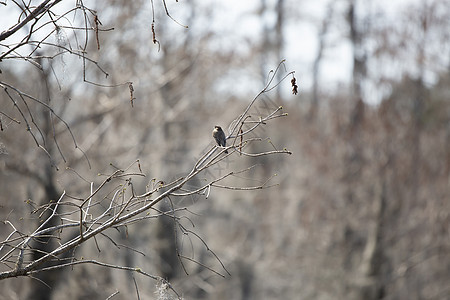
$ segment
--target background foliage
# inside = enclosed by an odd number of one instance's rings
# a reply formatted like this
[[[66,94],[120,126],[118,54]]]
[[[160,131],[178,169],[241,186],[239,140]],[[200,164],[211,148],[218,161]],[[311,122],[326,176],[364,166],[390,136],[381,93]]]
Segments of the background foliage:
[[[259,186],[271,177],[279,185],[266,190],[237,192],[229,189],[213,189],[208,197],[193,195],[159,203],[160,213],[175,207],[186,209],[179,215],[201,239],[174,229],[173,217],[163,213],[151,221],[111,232],[112,239],[100,238],[77,249],[78,260],[92,258],[109,264],[137,268],[165,279],[186,299],[445,299],[450,292],[450,50],[449,29],[450,12],[447,0],[405,2],[392,12],[366,1],[321,1],[322,14],[317,15],[305,1],[254,1],[242,14],[237,3],[228,15],[224,3],[206,4],[202,1],[167,2],[168,16],[161,1],[98,1],[88,9],[78,2],[78,10],[66,15],[65,1],[45,1],[56,14],[44,14],[41,20],[47,27],[32,26],[32,22],[1,42],[0,145],[0,238],[3,242],[11,232],[10,221],[24,234],[32,233],[44,213],[40,207],[58,199],[64,190],[68,195],[89,196],[92,181],[97,186],[119,167],[147,174],[146,178],[133,178],[133,188],[140,194],[157,185],[159,180],[170,182],[185,173],[212,143],[211,130],[215,124],[227,128],[267,82],[269,71],[287,56],[286,67],[295,69],[300,93],[292,96],[289,78],[259,100],[250,113],[262,117],[281,106],[289,115],[253,132],[264,141],[248,145],[251,153],[288,148],[294,155],[247,158],[233,154],[209,170],[204,179],[218,178],[234,168],[257,166],[244,175],[228,177],[227,186]],[[24,277],[1,280],[2,299],[83,299],[128,299],[132,297],[168,299],[177,296],[162,282],[132,272],[86,264]],[[0,6],[0,16],[13,15],[17,17],[1,30],[6,30],[20,18],[18,6],[7,0]],[[308,34],[316,37],[312,60],[300,65]],[[341,47],[348,49],[348,63],[335,70]],[[14,95],[12,86],[40,101]],[[178,249],[196,261],[180,262]],[[203,177],[190,183],[189,189],[201,186]],[[47,246],[48,241],[36,240],[36,248]],[[20,110],[27,117],[31,130],[21,119]],[[329,73],[338,74],[338,80],[330,83]],[[98,199],[112,197],[106,189]],[[49,44],[37,42],[46,37]],[[0,270],[10,268],[7,261]]]

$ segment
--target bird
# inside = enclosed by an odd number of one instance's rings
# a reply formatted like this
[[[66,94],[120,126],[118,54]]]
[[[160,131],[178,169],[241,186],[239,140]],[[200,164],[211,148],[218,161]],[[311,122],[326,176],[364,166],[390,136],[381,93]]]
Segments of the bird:
[[[220,126],[215,126],[212,134],[216,142],[219,146],[226,147],[226,139],[225,134],[224,132]],[[227,149],[223,152],[228,153]]]

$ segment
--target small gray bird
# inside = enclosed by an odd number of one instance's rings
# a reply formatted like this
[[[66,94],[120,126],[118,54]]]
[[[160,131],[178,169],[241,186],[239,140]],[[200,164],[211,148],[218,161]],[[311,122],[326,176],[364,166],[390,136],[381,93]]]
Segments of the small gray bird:
[[[212,134],[216,142],[219,146],[225,147],[226,145],[226,139],[225,134],[221,127],[219,126],[215,126]],[[226,151],[225,149],[225,153],[228,153],[227,149]]]

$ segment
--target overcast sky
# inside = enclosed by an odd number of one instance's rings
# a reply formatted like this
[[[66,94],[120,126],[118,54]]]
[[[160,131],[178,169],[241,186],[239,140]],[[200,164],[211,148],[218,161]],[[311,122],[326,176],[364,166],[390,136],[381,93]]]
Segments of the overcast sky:
[[[289,70],[295,70],[302,91],[310,88],[312,83],[312,66],[317,52],[318,42],[317,35],[322,21],[326,13],[327,4],[331,1],[335,2],[335,18],[328,35],[330,43],[325,52],[321,67],[321,88],[325,91],[333,91],[342,83],[347,84],[351,78],[352,54],[351,45],[345,35],[347,29],[341,17],[346,11],[348,1],[322,0],[311,1],[303,0],[285,0],[286,16],[284,35],[285,46],[283,55],[280,59],[287,59],[286,64]],[[187,24],[186,8],[187,2],[180,0],[179,2],[167,1],[168,6],[172,16],[180,22],[190,26],[189,30],[196,32],[207,29],[215,32],[211,46],[220,49],[233,48],[236,52],[249,50],[245,46],[250,41],[256,41],[261,38],[263,31],[262,24],[258,10],[261,6],[262,0],[229,0],[225,1],[209,0],[194,1],[199,10],[195,18],[195,24]],[[378,0],[376,1],[359,1],[361,11],[357,12],[358,17],[362,17],[368,13],[380,12],[389,18],[393,20],[407,4],[417,3],[421,0]],[[11,12],[11,8],[17,11],[13,3],[9,2],[7,6],[0,5],[0,31],[5,30],[16,22],[17,14]],[[151,10],[150,1],[146,1],[144,5],[142,12],[138,17],[138,24],[142,24],[143,30],[149,30],[151,22]],[[174,35],[181,34],[187,30],[173,22],[165,22],[164,25],[175,32]],[[265,23],[270,26],[276,22],[276,16],[274,10],[263,15]],[[367,98],[368,102],[377,102],[382,94],[371,91]],[[274,8],[277,0],[265,0],[267,8]],[[243,87],[236,86],[236,90],[252,86],[244,80],[238,80]],[[155,1],[155,8],[163,11],[162,3]],[[267,66],[268,69],[276,67],[276,61],[271,66]],[[74,4],[67,1],[68,6]],[[62,8],[64,3],[58,4]]]

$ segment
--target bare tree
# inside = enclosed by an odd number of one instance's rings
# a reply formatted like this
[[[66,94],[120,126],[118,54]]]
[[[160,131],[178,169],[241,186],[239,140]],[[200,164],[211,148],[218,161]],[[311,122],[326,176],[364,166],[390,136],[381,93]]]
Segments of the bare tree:
[[[229,128],[227,148],[211,147],[191,166],[191,170],[169,182],[155,179],[149,181],[147,192],[139,193],[134,183],[136,179],[147,176],[142,172],[139,160],[126,168],[119,168],[110,174],[100,183],[90,182],[91,191],[76,195],[71,195],[65,191],[58,193],[54,187],[51,172],[47,174],[52,192],[46,194],[50,197],[47,202],[37,206],[34,212],[39,214],[39,224],[28,233],[20,229],[9,217],[3,222],[11,229],[0,245],[0,260],[6,268],[0,274],[0,280],[23,276],[35,277],[40,274],[82,264],[100,265],[104,267],[135,272],[156,280],[173,289],[165,279],[151,274],[137,267],[130,267],[106,263],[95,259],[87,259],[79,256],[80,246],[90,241],[97,243],[99,238],[104,238],[116,246],[118,244],[110,231],[117,230],[127,231],[127,227],[136,223],[149,221],[163,217],[169,217],[173,222],[177,233],[199,239],[213,256],[220,260],[201,238],[182,221],[190,218],[179,215],[188,209],[174,206],[172,203],[179,197],[194,195],[207,197],[216,189],[226,189],[240,191],[263,189],[270,187],[269,182],[254,186],[232,186],[222,183],[231,176],[248,172],[255,166],[230,171],[218,178],[203,183],[194,189],[188,187],[191,182],[231,155],[238,154],[243,157],[257,157],[281,154],[291,154],[287,149],[275,150],[252,153],[247,151],[251,145],[265,140],[255,135],[256,129],[267,124],[275,119],[286,116],[280,107],[256,119],[249,114],[250,109],[260,100],[261,96],[275,89],[279,83],[275,79],[281,71],[280,66],[271,74],[267,85],[251,102],[241,115],[236,118]],[[19,90],[10,84],[2,82],[2,86],[12,102],[17,101],[7,90],[12,89],[23,102],[37,131],[41,133],[42,143],[31,133],[38,146],[52,159],[54,152],[44,145],[48,138],[44,133],[53,134],[54,142],[59,154],[64,157],[63,153],[58,146],[57,136],[51,129],[53,125],[52,118],[48,119],[47,129],[41,131],[37,118],[27,104],[26,98],[35,102],[63,122],[70,133],[70,127],[44,102]],[[183,267],[185,261],[195,261],[193,257],[186,256],[177,248],[177,254]],[[164,200],[171,203],[169,211],[161,211],[156,205]],[[17,109],[28,125],[28,120],[19,106]],[[23,56],[22,59],[37,59]],[[205,266],[215,273],[219,272]],[[80,180],[87,181],[81,175]],[[37,247],[42,243],[46,247]],[[284,76],[282,80],[293,73]],[[229,153],[224,155],[226,149]],[[72,135],[73,142],[77,145]]]
[[[353,55],[352,90],[352,94],[355,101],[363,98],[362,94],[363,82],[367,75],[367,55],[365,47],[365,42],[364,38],[366,37],[367,30],[364,26],[360,17],[357,13],[357,6],[362,4],[357,1],[350,0],[348,9],[347,14],[347,21],[349,26],[350,38],[352,44],[353,50],[352,57]]]
[[[334,12],[335,1],[331,1],[327,6],[326,14],[321,24],[318,35],[319,43],[318,50],[315,59],[314,59],[312,75],[313,76],[312,97],[312,102],[310,110],[310,117],[314,117],[316,113],[319,102],[319,88],[320,70],[320,66],[322,62],[324,52],[327,46],[326,40],[326,36],[328,32],[329,28]]]

